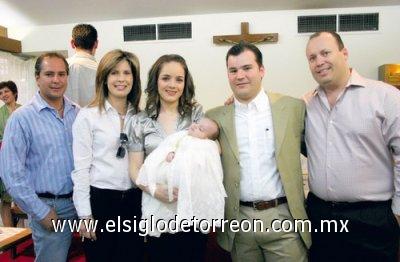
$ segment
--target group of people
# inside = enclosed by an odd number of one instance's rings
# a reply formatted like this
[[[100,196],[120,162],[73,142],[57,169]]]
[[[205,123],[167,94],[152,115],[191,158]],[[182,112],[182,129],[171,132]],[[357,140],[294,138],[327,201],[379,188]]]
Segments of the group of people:
[[[66,261],[71,240],[71,230],[56,231],[53,223],[78,219],[87,223],[97,221],[97,230],[90,230],[82,223],[80,229],[87,261],[142,261],[146,250],[149,261],[204,261],[207,235],[191,227],[186,231],[148,235],[145,240],[138,229],[127,232],[110,232],[106,230],[109,221],[139,221],[142,216],[157,215],[161,219],[180,212],[183,201],[197,216],[196,203],[206,204],[205,211],[215,208],[212,215],[229,221],[260,220],[268,228],[275,220],[292,222],[310,219],[312,227],[299,232],[294,230],[274,231],[254,228],[250,231],[221,227],[217,235],[219,246],[230,252],[233,261],[392,261],[396,261],[399,242],[400,198],[400,92],[390,85],[361,77],[348,63],[348,52],[338,34],[333,32],[319,32],[310,36],[306,49],[310,70],[319,87],[301,99],[263,91],[262,84],[265,72],[261,51],[253,44],[241,42],[230,48],[226,56],[227,75],[234,98],[226,105],[205,112],[195,99],[195,87],[185,59],[178,55],[163,55],[150,68],[145,92],[147,96],[145,108],[141,111],[139,104],[142,95],[139,60],[133,53],[115,49],[104,55],[98,65],[95,76],[87,85],[95,84],[94,98],[81,109],[65,95],[67,87],[85,93],[86,86],[71,84],[71,66],[59,53],[45,53],[38,58],[35,67],[36,82],[39,90],[30,102],[19,109],[8,119],[3,138],[0,161],[0,174],[7,190],[17,204],[28,214],[37,261]],[[316,231],[324,220],[346,221],[349,233]],[[89,51],[81,57],[92,59],[98,43],[96,33],[92,44],[84,45],[78,34],[73,34],[72,47]],[[301,148],[308,158],[310,193],[305,201],[300,160]],[[79,31],[93,34],[91,25],[78,25]],[[8,106],[0,89],[0,97]]]

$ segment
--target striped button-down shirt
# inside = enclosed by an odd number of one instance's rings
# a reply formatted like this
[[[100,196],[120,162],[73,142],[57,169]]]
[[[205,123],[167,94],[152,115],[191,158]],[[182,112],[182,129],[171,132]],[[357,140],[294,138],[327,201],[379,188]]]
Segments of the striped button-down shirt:
[[[363,201],[381,201],[393,198],[392,208],[395,214],[400,214],[400,92],[390,85],[361,77],[356,71],[352,70],[351,76],[345,89],[337,99],[336,103],[331,109],[325,93],[320,87],[305,96],[307,107],[306,130],[306,142],[307,146],[310,190],[319,197],[328,201],[346,201],[350,202]]]
[[[46,101],[37,93],[30,102],[13,113],[9,119],[6,128],[3,140],[0,159],[0,174],[5,184],[8,191],[15,201],[23,210],[34,218],[40,220],[44,218],[50,210],[50,207],[44,203],[38,198],[37,193],[41,193],[48,192],[57,195],[70,193],[73,187],[71,177],[71,172],[74,168],[73,166],[72,147],[72,125],[79,109],[77,105],[71,103],[68,99],[64,97],[64,117],[60,118],[57,113],[56,109],[48,105]]]

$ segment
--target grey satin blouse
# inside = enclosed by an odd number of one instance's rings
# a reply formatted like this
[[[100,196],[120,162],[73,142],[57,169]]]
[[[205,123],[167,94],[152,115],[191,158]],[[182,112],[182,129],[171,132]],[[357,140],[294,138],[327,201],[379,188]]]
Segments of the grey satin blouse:
[[[129,143],[128,150],[132,152],[144,152],[145,158],[168,136],[161,125],[157,120],[153,120],[144,110],[131,118],[127,126],[128,131]],[[181,131],[188,128],[193,122],[196,122],[204,116],[203,110],[201,105],[197,104],[193,107],[191,116],[180,117],[177,124],[176,132]]]

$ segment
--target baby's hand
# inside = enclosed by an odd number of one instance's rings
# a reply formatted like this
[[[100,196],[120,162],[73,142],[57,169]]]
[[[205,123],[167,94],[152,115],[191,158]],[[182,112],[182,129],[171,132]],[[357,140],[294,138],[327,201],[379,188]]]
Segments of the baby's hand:
[[[171,151],[173,152],[170,152],[167,154],[166,161],[170,163],[174,158],[175,154],[175,152]]]

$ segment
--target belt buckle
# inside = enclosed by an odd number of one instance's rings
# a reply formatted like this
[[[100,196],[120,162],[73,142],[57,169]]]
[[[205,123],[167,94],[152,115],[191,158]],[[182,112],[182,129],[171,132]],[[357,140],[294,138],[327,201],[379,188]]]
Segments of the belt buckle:
[[[257,201],[253,202],[253,208],[260,211],[260,210],[264,210],[268,208],[267,205],[268,207],[268,201]]]
[[[253,208],[256,210],[260,210],[259,209],[258,205],[262,202],[260,201],[255,201],[251,204],[253,204]]]
[[[331,205],[332,208],[338,207],[340,204],[340,203],[335,201],[331,201],[330,205]]]

